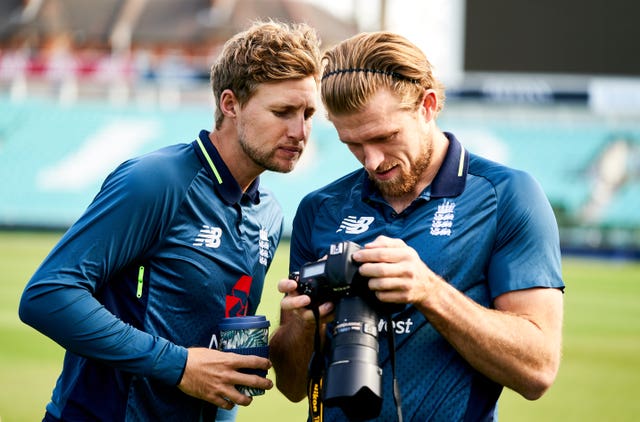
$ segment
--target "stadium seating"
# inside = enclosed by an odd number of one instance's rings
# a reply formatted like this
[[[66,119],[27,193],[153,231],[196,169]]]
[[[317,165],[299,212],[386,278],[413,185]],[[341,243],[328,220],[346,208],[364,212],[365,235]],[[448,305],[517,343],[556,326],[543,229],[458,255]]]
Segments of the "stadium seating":
[[[8,226],[65,226],[75,219],[89,202],[107,173],[126,158],[175,142],[190,142],[200,128],[212,128],[213,112],[207,106],[193,105],[169,110],[156,106],[115,106],[98,102],[83,102],[63,107],[51,99],[30,99],[15,103],[5,96],[0,99],[0,164],[0,224]],[[598,120],[586,121],[590,113],[583,107],[568,111],[547,106],[545,110],[521,108],[507,113],[500,107],[459,105],[451,101],[439,122],[442,129],[453,131],[470,150],[531,173],[538,179],[553,205],[575,224],[582,222],[582,211],[591,194],[597,175],[593,170],[594,163],[616,133],[623,133],[630,139],[640,139],[640,125],[629,120],[612,124]],[[288,229],[295,208],[302,195],[357,167],[358,163],[337,139],[334,128],[319,115],[314,123],[312,141],[301,163],[294,171],[295,177],[266,173],[262,181],[278,195],[286,212]],[[637,162],[624,163],[631,171],[627,179],[612,195],[591,225],[613,227],[640,227],[640,173]],[[98,148],[104,149],[98,155],[90,152]]]

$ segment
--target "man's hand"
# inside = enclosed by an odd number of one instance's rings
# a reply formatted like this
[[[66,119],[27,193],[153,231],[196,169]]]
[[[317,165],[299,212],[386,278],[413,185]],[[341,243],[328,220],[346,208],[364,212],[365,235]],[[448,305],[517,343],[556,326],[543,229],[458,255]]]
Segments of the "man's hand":
[[[281,311],[294,313],[298,318],[308,323],[315,324],[314,316],[312,311],[305,307],[310,304],[311,300],[309,296],[300,294],[296,291],[297,285],[296,280],[286,279],[282,279],[278,284],[278,290],[285,295],[281,301]],[[319,305],[319,314],[322,319],[331,313],[334,309],[334,305],[330,301]]]
[[[178,386],[180,390],[191,396],[207,401],[221,408],[230,409],[236,404],[246,406],[252,402],[252,397],[242,394],[236,389],[234,385],[242,385],[267,390],[273,387],[272,381],[257,375],[246,374],[239,372],[239,368],[267,370],[271,368],[271,363],[268,359],[256,356],[248,356],[202,348],[189,348],[186,367],[181,381]]]
[[[381,301],[394,303],[417,304],[425,300],[429,293],[430,285],[437,277],[421,259],[416,251],[400,239],[394,239],[379,235],[373,242],[366,244],[364,248],[353,254],[353,259],[361,264],[359,271],[361,275],[369,278],[369,287]]]
[[[270,356],[273,362],[278,389],[291,401],[297,402],[306,397],[307,369],[314,345],[314,336],[316,324],[313,312],[305,307],[312,301],[308,295],[302,295],[297,292],[297,284],[295,280],[283,279],[278,284],[278,290],[285,295],[281,301],[281,318],[280,325],[273,334],[270,341]],[[334,304],[327,302],[319,306],[320,328],[321,341],[323,341],[325,329],[325,321],[333,317]]]

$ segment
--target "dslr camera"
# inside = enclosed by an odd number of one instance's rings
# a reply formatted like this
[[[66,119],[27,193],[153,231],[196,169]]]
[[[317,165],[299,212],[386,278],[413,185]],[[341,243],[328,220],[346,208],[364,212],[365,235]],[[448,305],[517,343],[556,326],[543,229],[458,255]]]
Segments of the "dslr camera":
[[[298,282],[297,292],[310,296],[312,302],[308,307],[313,308],[322,303],[330,301],[335,303],[335,319],[332,332],[331,352],[322,394],[323,403],[328,407],[339,406],[351,420],[368,419],[378,416],[382,405],[381,387],[382,371],[378,364],[378,328],[379,314],[394,311],[393,304],[382,304],[368,287],[368,279],[359,274],[359,263],[352,260],[352,254],[362,247],[350,240],[331,245],[327,259],[304,264],[297,273],[290,274],[290,278]]]
[[[362,293],[366,290],[370,292],[367,286],[367,279],[359,274],[359,263],[352,260],[352,254],[362,247],[354,242],[346,241],[331,245],[327,259],[304,264],[297,273],[293,273],[292,279],[295,279],[298,283],[297,289],[299,293],[307,295],[312,299],[309,308],[313,308],[325,302],[335,302],[344,297],[353,296]]]

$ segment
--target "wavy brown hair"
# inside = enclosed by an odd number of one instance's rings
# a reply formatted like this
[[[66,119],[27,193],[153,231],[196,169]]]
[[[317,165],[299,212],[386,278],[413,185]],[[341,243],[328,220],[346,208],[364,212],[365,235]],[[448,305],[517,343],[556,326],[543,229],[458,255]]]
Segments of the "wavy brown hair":
[[[259,84],[294,79],[301,79],[312,75],[318,81],[321,67],[320,56],[320,40],[314,28],[302,23],[288,24],[270,20],[268,21],[257,21],[247,30],[237,34],[226,42],[217,60],[211,68],[210,79],[216,103],[215,123],[218,130],[223,119],[219,104],[221,93],[226,89],[232,89],[241,106],[250,99]]]

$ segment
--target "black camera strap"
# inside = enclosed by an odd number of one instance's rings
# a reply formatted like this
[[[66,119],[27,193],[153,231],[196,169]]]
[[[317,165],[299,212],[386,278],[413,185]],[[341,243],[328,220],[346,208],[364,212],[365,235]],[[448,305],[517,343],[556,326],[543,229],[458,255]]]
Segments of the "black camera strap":
[[[323,407],[321,395],[323,383],[325,364],[321,348],[320,323],[319,311],[318,306],[314,306],[312,310],[315,318],[314,350],[310,361],[308,373],[309,375],[307,391],[307,395],[309,402],[309,415],[312,422],[323,422]]]
[[[393,387],[393,395],[397,413],[398,422],[403,422],[400,391],[398,381],[396,374],[396,364],[395,341],[395,329],[393,325],[393,320],[390,313],[386,313],[385,318],[387,326],[389,357],[392,371]]]

